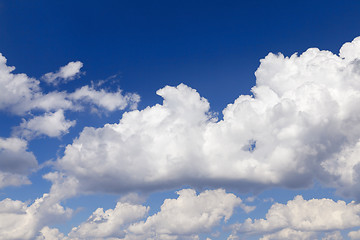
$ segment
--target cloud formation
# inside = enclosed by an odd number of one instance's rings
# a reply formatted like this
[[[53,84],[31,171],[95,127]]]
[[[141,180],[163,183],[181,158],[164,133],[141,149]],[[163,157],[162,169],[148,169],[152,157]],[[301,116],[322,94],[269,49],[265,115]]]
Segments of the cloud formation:
[[[283,204],[277,203],[273,204],[267,213],[265,219],[252,219],[248,218],[244,223],[234,225],[235,232],[239,234],[265,234],[261,239],[313,239],[318,233],[322,233],[328,231],[342,230],[360,226],[360,205],[353,202],[347,204],[343,201],[338,201],[336,202],[330,199],[318,199],[304,200],[302,196],[297,196],[292,200],[287,202],[287,204]],[[334,235],[338,235],[338,233],[334,233]],[[326,237],[330,238],[330,235]]]
[[[146,216],[149,208],[144,206],[118,202],[114,209],[110,209],[104,212],[101,208],[97,209],[87,221],[79,226],[73,229],[69,235],[70,238],[91,239],[100,238],[104,239],[110,238],[135,239],[139,240],[144,239],[195,239],[198,234],[206,232],[210,233],[213,227],[218,226],[222,220],[227,221],[232,215],[235,207],[240,206],[243,208],[250,207],[243,205],[241,199],[230,193],[226,193],[223,189],[205,191],[197,195],[195,191],[191,189],[184,189],[177,192],[179,198],[175,199],[166,199],[162,205],[160,211],[142,221],[139,221]]]
[[[34,237],[45,225],[57,223],[68,219],[72,214],[72,210],[66,209],[60,205],[58,201],[49,194],[44,194],[43,197],[37,199],[29,206],[23,202],[6,198],[0,202],[0,239],[34,239]]]
[[[50,137],[58,137],[64,134],[68,133],[69,128],[75,125],[76,121],[75,120],[71,121],[65,119],[64,112],[63,110],[59,110],[53,113],[46,113],[41,116],[37,116],[27,121],[27,120],[23,119],[23,121],[20,125],[15,132],[26,138],[30,139],[34,137],[44,135]]]
[[[126,112],[118,124],[107,124],[102,128],[85,128],[78,138],[72,144],[67,146],[64,156],[58,160],[58,169],[63,172],[78,179],[82,188],[86,191],[124,192],[130,189],[140,189],[147,190],[181,186],[185,184],[205,186],[237,186],[241,191],[256,190],[274,186],[283,186],[293,188],[310,186],[315,178],[331,186],[340,188],[345,185],[350,186],[344,191],[339,192],[360,199],[360,195],[355,186],[360,181],[356,174],[347,174],[355,170],[359,161],[351,155],[360,138],[359,116],[360,92],[360,61],[351,54],[359,52],[360,42],[358,37],[351,43],[344,44],[340,51],[340,56],[314,48],[309,49],[299,56],[295,54],[290,57],[285,57],[281,54],[275,55],[271,53],[263,59],[256,73],[257,85],[252,88],[253,96],[242,95],[223,110],[223,119],[219,121],[213,117],[208,101],[200,96],[198,92],[183,84],[176,87],[166,87],[156,92],[164,99],[163,103],[139,111]],[[341,162],[345,162],[341,168],[334,168]]]
[[[40,87],[40,83],[38,80],[29,77],[25,74],[14,74],[15,67],[10,67],[6,65],[7,59],[0,54],[0,90],[2,93],[0,97],[0,110],[7,111],[17,115],[23,115],[33,110],[39,110],[47,112],[51,111],[66,110],[78,111],[83,107],[82,102],[84,102],[105,109],[109,111],[122,110],[129,106],[133,109],[140,100],[139,94],[129,94],[123,95],[121,90],[114,92],[108,92],[102,89],[98,90],[85,86],[76,90],[72,93],[55,91],[45,93]],[[80,66],[77,61],[73,64],[70,64],[62,68],[61,75],[64,78],[70,78],[75,76],[75,65]]]
[[[83,66],[83,63],[79,61],[75,61],[77,62],[70,62],[66,65],[61,67],[60,68],[57,72],[49,72],[42,76],[42,79],[49,84],[56,85],[57,85],[62,82],[65,83],[72,80],[76,79],[81,74],[80,70]]]

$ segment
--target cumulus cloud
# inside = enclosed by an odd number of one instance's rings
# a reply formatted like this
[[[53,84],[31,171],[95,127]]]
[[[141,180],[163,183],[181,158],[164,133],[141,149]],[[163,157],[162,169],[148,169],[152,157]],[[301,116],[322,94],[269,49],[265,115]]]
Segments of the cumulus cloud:
[[[240,205],[242,201],[234,195],[227,193],[222,189],[205,191],[197,195],[195,191],[191,189],[184,189],[176,193],[180,196],[176,199],[166,199],[161,207],[161,211],[152,216],[148,217],[146,221],[134,224],[129,227],[129,233],[144,237],[140,239],[145,239],[149,237],[157,237],[160,239],[170,239],[175,236],[182,236],[182,237],[195,235],[204,232],[210,232],[213,227],[218,225],[222,219],[226,222],[232,215],[235,207]]]
[[[27,141],[17,138],[0,138],[0,188],[8,186],[18,186],[24,184],[29,184],[30,182],[27,175],[37,168],[37,161],[35,157],[32,152],[27,151]]]
[[[102,208],[97,209],[88,220],[72,230],[69,235],[70,238],[89,239],[108,238],[139,239],[196,239],[197,234],[205,232],[209,232],[223,220],[226,221],[232,216],[234,208],[241,205],[242,201],[233,194],[227,193],[222,189],[205,191],[197,195],[195,191],[191,189],[184,189],[176,193],[179,195],[177,199],[166,199],[161,207],[159,212],[149,217],[144,221],[139,221],[147,215],[149,208],[144,206],[135,204],[118,202],[115,208],[104,211]]]
[[[60,232],[57,228],[50,228],[47,226],[46,226],[42,229],[41,229],[36,239],[37,240],[63,240],[68,239],[68,238],[64,236],[64,234]]]
[[[19,239],[28,240],[32,239],[61,240],[67,239],[58,229],[48,227],[54,224],[58,224],[70,219],[73,214],[73,209],[62,207],[61,203],[65,200],[76,195],[77,191],[77,183],[75,179],[66,177],[57,173],[48,173],[44,178],[53,182],[49,193],[42,194],[44,195],[36,199],[31,204],[17,200],[13,200],[8,198],[0,201],[0,239]]]
[[[74,79],[78,77],[81,73],[80,70],[83,66],[83,63],[79,61],[75,61],[77,62],[70,62],[66,65],[61,67],[60,68],[57,72],[50,72],[43,75],[42,79],[49,84],[56,85],[57,85],[62,82],[64,83]]]
[[[346,192],[348,196],[354,196],[360,199],[360,194],[354,189],[358,181],[356,174],[347,176],[347,172],[356,171],[357,161],[354,157],[351,163],[343,164],[346,169],[332,170],[335,165],[330,161],[347,157],[360,138],[359,116],[360,92],[360,61],[348,52],[356,53],[360,47],[359,37],[352,42],[344,45],[339,56],[330,52],[312,48],[300,55],[295,54],[290,57],[285,57],[281,54],[276,55],[271,53],[263,59],[255,74],[257,83],[252,89],[253,95],[242,95],[223,110],[223,119],[219,121],[214,118],[210,110],[208,101],[200,96],[195,90],[183,84],[176,87],[166,87],[156,92],[164,99],[163,103],[139,111],[126,112],[118,124],[107,124],[102,128],[85,128],[78,138],[71,145],[67,146],[64,157],[58,160],[58,169],[78,179],[84,190],[99,191],[122,192],[128,189],[160,189],[166,187],[177,187],[185,184],[205,186],[235,186],[244,191],[261,189],[273,186],[283,186],[293,188],[309,186],[315,177],[335,188],[349,183],[350,176],[353,183]]]
[[[11,73],[15,70],[15,67],[6,66],[7,59],[0,54],[0,89],[1,93],[0,98],[0,110],[8,111],[14,114],[21,115],[34,109],[49,111],[49,110],[68,109],[73,107],[73,103],[66,98],[66,94],[63,92],[56,92],[56,91],[46,94],[43,93],[39,85],[41,82],[22,73],[18,74]]]
[[[69,128],[75,125],[76,121],[66,120],[64,114],[63,110],[59,110],[53,113],[46,113],[42,116],[37,116],[33,118],[28,121],[24,120],[16,130],[16,133],[22,136],[30,139],[34,137],[39,136],[45,135],[49,137],[58,137],[64,134],[68,133]]]
[[[10,112],[17,115],[23,115],[34,110],[38,110],[48,112],[50,111],[55,112],[59,110],[68,110],[77,111],[83,108],[82,103],[86,102],[91,105],[94,105],[101,109],[103,108],[109,111],[122,110],[129,106],[134,109],[137,105],[141,98],[136,94],[128,94],[122,95],[121,89],[116,92],[110,92],[103,90],[96,90],[87,86],[77,89],[73,93],[54,91],[45,93],[40,87],[40,82],[22,73],[18,74],[11,73],[16,69],[6,65],[7,61],[5,57],[0,54],[0,110]],[[60,80],[65,81],[73,79],[79,75],[82,62],[70,62],[67,66],[61,67],[59,71],[55,73],[49,73],[44,75],[44,79],[53,84],[58,84]]]
[[[102,208],[98,208],[89,218],[86,222],[77,227],[73,228],[69,235],[71,238],[90,239],[95,239],[110,237],[123,237],[125,234],[124,229],[131,223],[144,217],[148,213],[149,208],[144,206],[138,205],[133,205],[129,203],[124,203],[118,202],[115,208],[107,210],[104,212]]]
[[[1,93],[0,98],[0,109],[11,109],[15,106],[20,104],[25,101],[26,102],[30,101],[33,96],[35,92],[39,91],[39,83],[36,79],[30,78],[24,74],[15,74],[11,73],[15,70],[15,67],[10,67],[6,65],[7,60],[4,56],[0,54],[0,89]]]
[[[256,219],[254,220],[249,218],[243,223],[234,225],[235,232],[245,234],[258,234],[265,233],[262,239],[313,239],[316,234],[327,231],[342,230],[360,226],[360,205],[353,202],[347,204],[343,201],[339,201],[335,202],[330,199],[318,199],[304,200],[301,196],[297,196],[292,200],[287,202],[287,204],[283,204],[277,203],[273,204],[267,213],[265,219]],[[338,233],[333,233],[333,234],[325,236],[325,238],[332,239],[331,237],[338,235]]]
[[[6,198],[0,202],[0,239],[33,239],[44,226],[48,224],[53,224],[67,219],[71,216],[72,212],[70,209],[64,209],[50,194],[44,194],[43,197],[36,199],[30,206],[23,202]],[[45,235],[49,235],[47,229],[43,229],[42,231]]]

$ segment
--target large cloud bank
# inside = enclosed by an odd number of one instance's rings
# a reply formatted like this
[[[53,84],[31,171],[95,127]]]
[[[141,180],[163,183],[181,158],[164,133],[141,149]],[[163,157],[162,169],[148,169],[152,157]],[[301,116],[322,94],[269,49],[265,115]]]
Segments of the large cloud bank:
[[[293,188],[309,186],[315,178],[337,188],[341,194],[360,198],[360,192],[357,187],[360,181],[357,171],[360,161],[357,157],[360,150],[360,44],[360,37],[349,43],[344,44],[339,55],[313,48],[309,49],[300,55],[295,54],[290,57],[285,57],[281,54],[276,55],[271,53],[263,59],[256,73],[256,86],[252,87],[253,96],[242,95],[223,110],[223,119],[219,121],[213,117],[208,101],[200,96],[197,91],[183,84],[176,87],[166,86],[156,92],[164,99],[163,103],[140,110],[126,112],[118,124],[107,124],[102,128],[85,128],[73,144],[67,146],[64,156],[57,161],[58,170],[79,180],[80,188],[84,191],[96,191],[121,192],[136,189],[151,190],[185,185],[235,187],[241,190],[256,190],[273,186],[283,186]]]

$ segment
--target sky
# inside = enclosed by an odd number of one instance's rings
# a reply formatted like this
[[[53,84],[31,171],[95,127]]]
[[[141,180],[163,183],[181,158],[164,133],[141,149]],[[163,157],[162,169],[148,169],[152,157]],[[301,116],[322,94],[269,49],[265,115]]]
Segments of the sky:
[[[165,240],[320,239],[325,240],[360,239],[360,109],[360,1],[139,1],[79,1],[1,0],[0,7],[0,239],[70,240],[83,239]]]

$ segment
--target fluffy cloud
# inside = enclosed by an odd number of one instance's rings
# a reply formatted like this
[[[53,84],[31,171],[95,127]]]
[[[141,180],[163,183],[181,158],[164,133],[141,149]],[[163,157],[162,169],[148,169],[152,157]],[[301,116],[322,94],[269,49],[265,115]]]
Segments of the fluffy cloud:
[[[25,203],[17,200],[5,199],[0,202],[0,239],[33,239],[44,226],[48,224],[53,224],[71,217],[72,211],[68,209],[64,209],[57,201],[57,200],[47,193],[42,197],[37,199],[29,206]],[[48,235],[51,233],[46,233],[47,229],[43,229],[43,233]]]
[[[165,87],[156,93],[165,99],[163,103],[138,111],[126,112],[118,124],[108,124],[101,128],[85,128],[72,145],[67,146],[64,157],[58,160],[58,169],[80,180],[83,190],[121,192],[130,189],[160,189],[164,187],[177,187],[185,184],[207,186],[235,186],[243,190],[256,190],[273,186],[284,186],[293,188],[309,186],[315,177],[335,187],[346,185],[349,177],[353,183],[347,191],[347,195],[360,198],[354,187],[359,182],[356,174],[348,176],[347,172],[356,171],[357,162],[355,158],[342,169],[333,170],[332,159],[347,159],[351,148],[356,145],[360,138],[360,111],[358,107],[360,103],[360,61],[349,53],[356,53],[360,47],[359,37],[352,42],[344,45],[339,56],[327,51],[311,48],[299,56],[295,54],[290,57],[270,54],[263,59],[256,73],[257,83],[252,89],[253,96],[242,95],[223,110],[223,119],[219,121],[213,118],[208,101],[200,96],[195,90],[182,84],[176,87]]]
[[[237,198],[235,195],[226,193],[223,189],[209,191],[205,191],[197,195],[195,191],[191,189],[185,189],[177,192],[179,196],[177,199],[166,199],[161,207],[161,211],[152,216],[148,217],[146,221],[134,224],[129,227],[129,233],[138,235],[136,238],[145,239],[150,237],[162,239],[172,239],[171,237],[181,236],[185,237],[205,232],[210,232],[213,227],[219,224],[222,219],[226,221],[233,215],[233,209],[241,204],[241,199]]]
[[[347,204],[343,201],[339,201],[335,202],[330,199],[318,199],[304,200],[301,196],[297,196],[286,204],[275,203],[268,211],[265,219],[257,219],[253,220],[249,218],[243,223],[234,225],[235,232],[239,233],[256,234],[266,233],[262,239],[312,239],[316,234],[321,232],[347,229],[360,226],[360,204],[356,204],[353,202]],[[331,240],[331,234],[326,237]],[[338,235],[338,233],[334,233],[333,235]]]
[[[115,208],[105,211],[101,208],[97,209],[86,222],[73,229],[69,235],[71,239],[75,238],[84,239],[111,238],[138,239],[189,239],[193,237],[195,239],[197,234],[204,232],[209,232],[213,227],[218,225],[222,219],[227,220],[232,216],[235,207],[241,205],[241,200],[234,195],[227,193],[222,189],[205,191],[197,195],[195,191],[191,189],[184,189],[177,192],[179,196],[177,199],[166,199],[161,207],[159,212],[149,217],[144,221],[137,221],[144,218],[150,208],[144,206],[118,202]]]
[[[83,223],[78,227],[73,228],[69,236],[72,238],[88,239],[93,238],[100,239],[98,238],[115,237],[123,237],[125,234],[124,230],[129,224],[134,222],[144,217],[148,213],[149,208],[144,206],[138,205],[133,205],[129,203],[124,203],[118,202],[115,208],[107,210],[104,212],[102,208],[98,208],[89,218],[85,223]]]
[[[37,169],[37,161],[33,153],[27,151],[27,141],[17,138],[0,138],[0,188],[8,186],[16,186],[24,184],[29,184],[30,182],[26,176],[33,170]]]
[[[141,111],[134,111],[123,114],[123,118],[119,124],[108,124],[103,128],[98,129],[90,128],[85,128],[78,139],[71,145],[67,146],[64,157],[58,163],[59,168],[66,171],[69,175],[74,176],[89,190],[100,189],[107,191],[119,191],[163,185],[172,185],[180,179],[188,178],[190,182],[198,173],[199,167],[203,165],[201,161],[201,129],[208,118],[206,112],[209,107],[208,102],[200,97],[196,91],[184,85],[180,85],[177,89],[169,87],[157,92],[165,97],[164,104],[155,106]]]
[[[40,81],[29,77],[25,74],[14,74],[15,67],[6,66],[7,59],[0,54],[0,110],[7,111],[17,115],[23,115],[33,110],[38,110],[47,112],[51,111],[55,112],[59,110],[68,110],[77,111],[81,109],[83,102],[105,109],[109,111],[122,110],[128,106],[135,109],[137,104],[141,98],[136,94],[128,94],[122,95],[121,90],[114,92],[108,92],[104,90],[96,90],[87,86],[78,89],[72,93],[55,91],[44,93],[40,87]],[[79,75],[82,62],[70,62],[67,66],[61,67],[58,72],[45,74],[44,79],[56,85],[61,80],[70,80]]]
[[[68,239],[68,238],[64,236],[65,235],[58,230],[59,229],[54,228],[50,228],[47,226],[44,227],[44,228],[40,230],[40,232],[37,237],[36,240],[63,240]]]
[[[42,116],[38,116],[33,118],[28,121],[24,120],[20,125],[20,127],[15,131],[19,134],[27,138],[32,138],[38,136],[45,135],[51,137],[57,137],[67,133],[69,128],[75,125],[76,121],[72,121],[66,120],[64,114],[63,110],[58,110],[57,112],[51,113],[46,113]]]
[[[0,100],[0,109],[5,110],[3,109],[8,109],[14,111],[14,106],[19,105],[23,102],[29,102],[32,98],[35,92],[39,91],[39,83],[36,79],[30,78],[24,74],[12,74],[16,67],[10,67],[6,65],[7,60],[4,56],[0,54],[0,93],[1,91]]]
[[[12,74],[16,67],[10,67],[6,65],[7,59],[0,54],[0,93],[1,91],[0,100],[0,110],[13,112],[13,114],[22,115],[33,109],[43,110],[47,111],[52,110],[58,110],[59,108],[66,109],[73,108],[73,103],[69,100],[64,92],[57,92],[55,91],[47,94],[43,94],[39,85],[41,83],[37,80],[29,77],[25,74]]]
[[[83,66],[83,63],[79,61],[75,61],[77,62],[70,62],[66,65],[60,68],[57,72],[53,73],[54,72],[47,73],[41,78],[49,84],[58,85],[62,80],[62,82],[66,82],[72,80],[73,80],[81,74],[80,70]]]
[[[130,108],[135,109],[137,106],[137,104],[140,100],[140,96],[136,94],[130,94],[122,95],[121,90],[119,90],[116,92],[107,92],[104,90],[96,90],[87,86],[85,86],[77,90],[69,96],[70,98],[77,101],[81,101],[90,103],[94,104],[99,107],[103,108],[109,111],[119,110],[123,110],[125,108],[130,104]]]

